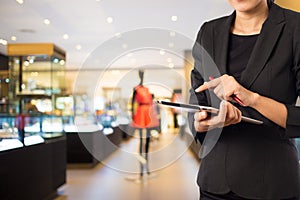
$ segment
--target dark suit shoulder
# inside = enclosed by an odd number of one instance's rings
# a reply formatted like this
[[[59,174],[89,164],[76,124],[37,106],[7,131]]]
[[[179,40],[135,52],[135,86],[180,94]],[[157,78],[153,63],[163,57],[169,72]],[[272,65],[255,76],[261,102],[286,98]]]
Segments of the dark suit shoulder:
[[[229,20],[232,15],[228,15],[230,16],[225,16],[218,18],[217,18],[204,22],[201,27],[198,33],[197,37],[197,41],[199,41],[202,35],[206,35],[206,37],[208,33],[209,37],[212,37],[212,31],[217,27],[223,27],[225,22],[226,23]]]
[[[289,23],[299,23],[300,21],[300,13],[286,8],[284,8],[276,4],[272,5],[278,10],[282,12],[284,16],[286,22]]]
[[[206,22],[208,25],[215,26],[220,26],[224,24],[230,17],[232,15],[227,15],[229,16],[225,16],[217,18],[211,20]]]
[[[300,16],[300,13],[296,11],[281,7],[277,5],[279,8],[280,9],[282,10],[287,18],[291,18],[298,17]]]
[[[204,22],[201,27],[202,30],[209,29],[214,29],[216,27],[221,27],[225,24],[223,23],[226,23],[231,16],[232,15],[227,15],[229,16],[225,16],[218,18],[217,18]]]
[[[277,5],[276,5],[278,10],[281,10],[283,14],[284,18],[285,26],[286,24],[286,30],[291,33],[292,36],[293,34],[294,40],[300,40],[299,34],[300,36],[300,13],[289,9],[283,8]]]

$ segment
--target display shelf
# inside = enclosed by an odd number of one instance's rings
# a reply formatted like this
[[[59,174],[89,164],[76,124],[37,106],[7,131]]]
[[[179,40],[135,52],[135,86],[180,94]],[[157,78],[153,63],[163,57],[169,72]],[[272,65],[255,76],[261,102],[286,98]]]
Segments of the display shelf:
[[[6,151],[8,150],[20,148],[24,146],[18,139],[2,139],[0,142],[0,152],[2,151]]]

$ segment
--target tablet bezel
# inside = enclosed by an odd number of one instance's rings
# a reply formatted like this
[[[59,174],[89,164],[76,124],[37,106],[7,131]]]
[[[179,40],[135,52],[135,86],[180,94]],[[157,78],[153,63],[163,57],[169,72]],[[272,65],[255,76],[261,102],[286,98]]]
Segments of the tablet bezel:
[[[219,109],[213,107],[196,105],[192,104],[188,104],[175,102],[171,102],[167,101],[157,100],[156,103],[167,106],[171,107],[176,108],[182,109],[187,111],[190,112],[206,111],[214,114],[218,114],[219,110]],[[242,116],[242,121],[248,122],[251,123],[260,125],[264,122],[256,119],[253,119],[248,117]]]

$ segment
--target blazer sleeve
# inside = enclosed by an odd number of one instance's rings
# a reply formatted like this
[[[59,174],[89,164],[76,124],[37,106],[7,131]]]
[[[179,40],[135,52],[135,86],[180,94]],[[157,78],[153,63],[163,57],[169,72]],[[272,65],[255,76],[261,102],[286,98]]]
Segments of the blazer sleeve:
[[[202,53],[201,55],[202,49],[202,40],[203,32],[205,31],[205,27],[206,23],[204,23],[198,33],[197,38],[192,50],[192,54],[194,59],[194,67],[192,71],[191,72],[191,85],[189,102],[190,104],[203,105],[208,105],[206,92],[195,93],[194,90],[205,82],[200,72],[202,67],[201,65],[202,59]],[[188,117],[189,127],[197,143],[198,140],[201,144],[202,143],[205,137],[206,133],[197,133],[194,126],[194,113],[188,113]]]
[[[300,108],[299,106],[286,104],[287,111],[286,132],[286,136],[291,138],[300,137]],[[292,70],[295,75],[296,92],[297,96],[300,96],[300,17],[298,17],[297,20],[297,25],[298,23],[296,30],[294,34],[294,38],[296,38],[294,41],[294,56],[293,54],[294,60],[294,67]]]

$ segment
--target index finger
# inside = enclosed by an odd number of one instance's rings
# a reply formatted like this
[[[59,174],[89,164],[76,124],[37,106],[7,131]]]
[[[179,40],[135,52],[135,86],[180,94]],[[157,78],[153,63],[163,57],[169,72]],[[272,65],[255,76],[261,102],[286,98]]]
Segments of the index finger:
[[[195,92],[199,92],[209,89],[208,84],[208,82],[204,82],[202,85],[195,89]]]
[[[220,84],[221,83],[221,79],[220,78],[216,78],[216,79],[211,80],[207,82],[204,82],[202,85],[195,89],[195,92],[199,92],[209,89],[214,88]]]

